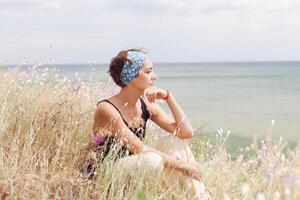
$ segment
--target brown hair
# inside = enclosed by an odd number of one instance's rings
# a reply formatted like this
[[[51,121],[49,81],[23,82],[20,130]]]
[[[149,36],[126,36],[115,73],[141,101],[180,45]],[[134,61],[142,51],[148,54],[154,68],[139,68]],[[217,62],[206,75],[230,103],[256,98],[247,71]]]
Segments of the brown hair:
[[[132,48],[134,49],[123,50],[118,53],[113,59],[112,57],[111,63],[110,63],[108,72],[116,84],[117,85],[121,87],[125,87],[126,86],[122,83],[120,78],[123,67],[126,62],[132,63],[131,62],[127,57],[128,50],[129,51],[145,52],[143,49],[139,48]]]

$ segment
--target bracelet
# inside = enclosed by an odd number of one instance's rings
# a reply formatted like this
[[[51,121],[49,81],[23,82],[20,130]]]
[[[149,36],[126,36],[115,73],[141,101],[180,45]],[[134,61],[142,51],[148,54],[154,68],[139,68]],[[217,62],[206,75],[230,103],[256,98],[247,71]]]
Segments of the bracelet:
[[[169,95],[169,92],[170,91],[166,90],[167,92],[167,96],[161,99],[167,100],[165,99],[168,99]]]

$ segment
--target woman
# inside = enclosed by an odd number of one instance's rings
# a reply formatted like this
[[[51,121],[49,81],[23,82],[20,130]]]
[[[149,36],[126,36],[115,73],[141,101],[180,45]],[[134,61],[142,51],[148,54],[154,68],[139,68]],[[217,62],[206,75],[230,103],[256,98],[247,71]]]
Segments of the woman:
[[[101,159],[105,158],[115,143],[120,142],[123,146],[117,153],[119,161],[122,165],[122,170],[132,171],[139,167],[138,162],[143,163],[142,165],[163,170],[163,181],[167,186],[171,186],[177,183],[179,185],[179,191],[183,190],[189,194],[190,198],[194,197],[203,199],[207,199],[208,197],[205,187],[201,181],[201,165],[194,158],[190,149],[185,140],[193,137],[193,129],[188,119],[169,91],[155,87],[154,82],[158,76],[154,73],[153,66],[147,55],[141,49],[130,49],[119,52],[117,56],[112,59],[109,69],[109,72],[114,81],[121,89],[119,93],[109,98],[98,103],[94,118],[93,132],[93,137],[101,154]],[[154,147],[145,146],[142,141],[145,135],[146,123],[149,118],[151,120],[164,130],[173,134],[159,139]],[[174,117],[169,117],[158,104],[154,100],[164,100],[168,105]],[[107,135],[108,131],[112,135]]]

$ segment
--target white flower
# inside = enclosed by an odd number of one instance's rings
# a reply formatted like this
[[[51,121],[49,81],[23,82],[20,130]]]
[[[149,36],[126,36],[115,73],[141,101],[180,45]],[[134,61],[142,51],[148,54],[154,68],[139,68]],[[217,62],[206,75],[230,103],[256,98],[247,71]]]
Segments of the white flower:
[[[90,65],[95,65],[96,63],[96,61],[92,60],[90,61],[89,62]]]
[[[227,136],[231,134],[231,131],[229,129],[227,132]]]
[[[256,200],[265,200],[266,199],[264,194],[262,193],[258,193],[256,196]]]
[[[248,195],[250,191],[250,187],[249,184],[246,183],[242,186],[241,191],[244,196],[247,196]]]
[[[284,154],[282,154],[280,158],[282,160],[280,161],[285,161],[285,159],[286,159]]]
[[[290,199],[291,195],[291,191],[289,187],[286,187],[284,192],[285,194],[285,199]]]
[[[221,137],[223,133],[223,131],[222,127],[221,129],[217,130],[218,133]]]
[[[271,121],[271,125],[274,126],[275,122],[275,120],[273,118]]]
[[[231,198],[226,194],[224,194],[224,200],[231,200]]]
[[[27,65],[28,64],[28,60],[27,59],[23,61],[22,65]]]
[[[276,191],[273,196],[273,199],[276,200],[280,200],[280,198],[281,196],[279,191]]]

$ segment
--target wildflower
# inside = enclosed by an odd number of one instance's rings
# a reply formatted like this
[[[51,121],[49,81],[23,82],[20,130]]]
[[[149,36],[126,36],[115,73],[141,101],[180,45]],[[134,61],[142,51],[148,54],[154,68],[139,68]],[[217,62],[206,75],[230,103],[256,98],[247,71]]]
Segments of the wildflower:
[[[265,172],[264,176],[265,174],[266,179],[271,181],[275,179],[276,176],[275,172],[271,169],[269,169]]]
[[[254,199],[259,200],[265,200],[266,199],[264,194],[262,193],[257,193],[256,198]]]
[[[24,107],[20,106],[18,108],[20,112],[25,112],[25,111]]]
[[[248,146],[246,146],[245,149],[245,151],[249,152],[250,151],[250,147]]]
[[[280,200],[281,196],[279,191],[276,191],[273,196],[273,199],[276,200]]]
[[[291,191],[289,187],[286,187],[284,191],[285,195],[285,199],[290,199],[291,197]]]
[[[92,60],[90,61],[89,62],[90,65],[95,65],[96,63],[96,61]]]
[[[267,151],[267,147],[263,142],[261,148],[261,149],[265,151]]]
[[[232,133],[231,132],[229,129],[227,132],[227,136],[228,136]]]
[[[138,167],[139,167],[143,164],[140,162],[142,162],[139,158],[137,162]]]
[[[218,133],[222,138],[223,130],[221,127],[219,130],[217,130]]]
[[[275,122],[274,118],[272,121],[271,119],[271,126],[274,126]]]
[[[246,183],[242,186],[241,191],[244,196],[248,196],[248,195],[250,192],[250,188],[249,184]]]
[[[280,161],[285,161],[285,155],[283,153],[280,158],[282,160]]]
[[[285,183],[289,186],[293,185],[297,183],[298,183],[298,182],[300,178],[298,175],[292,175],[285,178]]]
[[[222,199],[227,200],[231,200],[231,198],[226,194],[224,194],[224,198]]]
[[[23,65],[27,65],[28,64],[28,60],[26,59],[25,59],[22,64]]]

